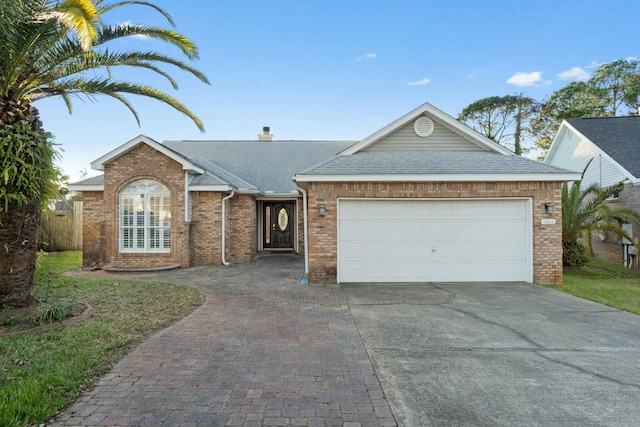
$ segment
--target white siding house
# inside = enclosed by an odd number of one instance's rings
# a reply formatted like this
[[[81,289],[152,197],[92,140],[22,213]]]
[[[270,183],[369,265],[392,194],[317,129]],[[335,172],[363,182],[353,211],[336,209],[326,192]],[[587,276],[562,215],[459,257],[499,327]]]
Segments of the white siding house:
[[[640,212],[640,117],[636,116],[619,117],[570,119],[563,121],[544,161],[546,164],[559,167],[584,174],[582,182],[583,189],[594,183],[604,187],[610,186],[622,181],[626,184],[617,199],[609,201],[619,207],[630,208]],[[597,259],[634,266],[638,266],[638,259],[633,246],[625,245],[617,237],[610,235],[597,236],[595,249]],[[634,241],[640,234],[640,230],[634,227],[633,231]]]

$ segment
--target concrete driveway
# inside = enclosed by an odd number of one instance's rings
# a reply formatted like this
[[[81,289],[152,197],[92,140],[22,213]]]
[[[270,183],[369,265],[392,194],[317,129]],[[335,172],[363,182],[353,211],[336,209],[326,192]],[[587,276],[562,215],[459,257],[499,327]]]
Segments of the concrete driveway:
[[[398,423],[407,426],[640,426],[640,317],[535,285],[517,283],[509,284],[356,284],[342,285],[350,310]]]

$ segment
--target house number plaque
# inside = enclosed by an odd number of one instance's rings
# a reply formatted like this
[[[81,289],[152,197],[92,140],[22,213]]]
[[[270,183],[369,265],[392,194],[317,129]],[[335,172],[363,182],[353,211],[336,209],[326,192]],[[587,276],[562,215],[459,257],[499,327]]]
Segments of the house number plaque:
[[[552,225],[556,224],[556,220],[554,219],[542,219],[541,222],[542,225]]]

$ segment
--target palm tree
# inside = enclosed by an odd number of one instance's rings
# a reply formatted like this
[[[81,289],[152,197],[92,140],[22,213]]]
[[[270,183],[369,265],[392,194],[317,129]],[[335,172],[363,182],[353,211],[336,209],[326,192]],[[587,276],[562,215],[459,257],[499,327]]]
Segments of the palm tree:
[[[56,155],[51,136],[43,130],[38,111],[33,105],[35,101],[53,96],[61,97],[71,114],[73,97],[105,95],[122,102],[139,122],[136,110],[123,94],[141,95],[163,102],[191,118],[201,131],[205,129],[199,118],[176,99],[150,86],[112,78],[111,69],[119,66],[143,68],[164,77],[177,89],[177,84],[161,66],[170,65],[187,72],[204,82],[209,83],[205,75],[185,62],[156,51],[114,51],[107,46],[109,42],[131,36],[142,36],[159,40],[180,50],[189,61],[198,59],[198,49],[188,38],[169,29],[135,24],[107,25],[103,20],[105,14],[119,7],[137,5],[152,8],[167,19],[169,25],[174,26],[172,19],[164,10],[147,1],[61,0],[1,0],[0,5],[0,278],[0,306],[23,306],[31,303],[36,254],[36,230],[41,205],[54,193],[59,172],[54,165]]]
[[[629,223],[640,227],[640,214],[634,210],[623,208],[616,208],[606,201],[623,189],[623,182],[602,189],[598,184],[593,184],[581,190],[581,180],[572,184],[564,183],[562,189],[562,231],[563,265],[585,265],[593,254],[592,237],[592,232],[611,232],[620,237],[631,239],[622,226],[622,224]]]

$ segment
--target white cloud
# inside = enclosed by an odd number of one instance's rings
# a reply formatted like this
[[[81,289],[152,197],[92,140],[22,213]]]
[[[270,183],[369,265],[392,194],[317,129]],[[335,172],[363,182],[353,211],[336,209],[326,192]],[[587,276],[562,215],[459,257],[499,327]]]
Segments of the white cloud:
[[[560,80],[583,81],[589,80],[590,74],[582,68],[577,66],[562,72],[557,75]]]
[[[430,83],[430,79],[425,77],[425,78],[422,79],[417,81],[411,82],[407,82],[408,85],[413,86],[423,86],[429,83]]]
[[[481,69],[474,69],[474,70],[470,72],[467,76],[469,78],[473,78],[482,73],[484,71]]]
[[[372,61],[376,59],[377,57],[377,53],[373,52],[361,56],[356,59],[357,61],[368,60]]]
[[[538,71],[533,72],[529,73],[522,72],[518,72],[512,76],[507,80],[507,83],[517,86],[533,86],[537,84],[542,82],[542,73]]]

